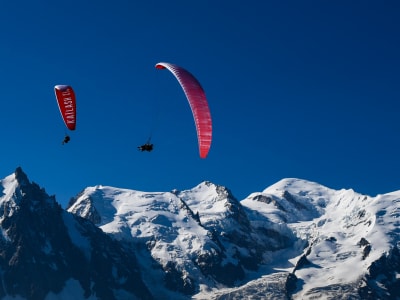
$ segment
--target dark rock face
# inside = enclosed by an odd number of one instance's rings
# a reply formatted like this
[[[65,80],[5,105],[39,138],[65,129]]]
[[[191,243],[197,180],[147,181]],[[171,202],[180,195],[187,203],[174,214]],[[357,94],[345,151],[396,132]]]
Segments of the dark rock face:
[[[204,275],[209,276],[215,279],[215,280],[228,286],[233,286],[236,281],[244,279],[244,270],[240,264],[236,265],[231,263],[223,264],[222,261],[224,255],[215,251],[210,251],[200,255],[196,259],[196,263]]]
[[[307,210],[307,207],[303,204],[298,201],[294,196],[287,191],[285,191],[282,196],[285,199],[290,203],[297,209],[302,210]]]
[[[283,211],[285,211],[285,209],[279,202],[275,200],[271,197],[270,197],[263,195],[258,195],[254,197],[253,200],[256,201],[262,202],[268,204],[272,203],[275,206],[280,210]]]
[[[194,279],[188,276],[187,277],[183,276],[182,272],[178,271],[176,267],[176,264],[170,261],[164,268],[165,274],[165,283],[167,288],[174,291],[177,291],[181,293],[186,295],[190,295],[194,294],[196,288],[194,283]]]
[[[294,273],[289,273],[286,280],[285,284],[286,296],[287,296],[289,300],[291,296],[294,291],[296,290],[297,286],[298,279]]]
[[[26,176],[19,167],[15,173],[15,190],[12,199],[2,202],[0,209],[1,219],[0,229],[5,233],[0,238],[0,279],[3,283],[0,287],[0,298],[7,296],[19,296],[25,299],[44,299],[49,292],[57,294],[62,291],[67,281],[71,279],[78,281],[84,293],[82,300],[92,295],[100,299],[117,299],[113,290],[124,290],[127,294],[143,299],[152,299],[151,293],[143,283],[140,276],[135,258],[132,253],[127,253],[118,243],[114,241],[89,221],[66,212],[57,204],[54,198],[47,195],[44,190],[34,183],[30,183]]]
[[[364,278],[365,284],[359,290],[359,294],[362,299],[400,299],[400,279],[397,277],[400,272],[400,250],[395,246],[387,255],[385,254],[381,256],[379,260],[375,261],[369,268],[369,274]]]

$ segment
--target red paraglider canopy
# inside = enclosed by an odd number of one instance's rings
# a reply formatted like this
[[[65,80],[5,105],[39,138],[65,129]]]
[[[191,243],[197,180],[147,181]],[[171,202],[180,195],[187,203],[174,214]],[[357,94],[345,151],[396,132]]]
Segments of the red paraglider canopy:
[[[173,64],[167,63],[159,63],[154,66],[158,69],[168,69],[176,78],[184,91],[190,105],[193,115],[196,127],[199,147],[200,157],[205,159],[207,156],[211,145],[212,137],[212,123],[211,116],[207,100],[203,89],[198,80],[189,72],[183,68]]]
[[[75,94],[71,86],[67,85],[56,85],[54,88],[56,97],[61,114],[63,119],[66,126],[70,130],[75,130],[76,126],[76,101]]]

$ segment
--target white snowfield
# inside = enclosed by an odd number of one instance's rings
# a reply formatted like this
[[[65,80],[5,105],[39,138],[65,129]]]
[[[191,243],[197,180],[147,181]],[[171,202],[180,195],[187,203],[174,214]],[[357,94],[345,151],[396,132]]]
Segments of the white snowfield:
[[[339,284],[359,284],[362,277],[367,273],[370,265],[393,247],[399,247],[400,203],[400,191],[372,197],[356,193],[352,190],[333,190],[316,183],[293,178],[280,181],[261,192],[253,193],[239,203],[253,227],[273,227],[287,237],[290,230],[293,246],[283,250],[265,253],[265,260],[256,272],[247,271],[246,279],[235,288],[227,288],[203,275],[193,261],[197,255],[216,246],[206,229],[215,228],[221,236],[232,226],[237,226],[228,215],[232,213],[230,208],[233,204],[226,189],[206,181],[189,190],[151,193],[105,186],[89,187],[83,191],[76,201],[68,210],[82,216],[87,216],[94,208],[100,217],[99,227],[116,238],[137,245],[139,260],[145,271],[144,279],[154,292],[174,296],[177,300],[178,294],[172,294],[156,283],[160,278],[160,273],[151,266],[152,259],[164,266],[169,262],[175,262],[183,274],[197,279],[200,291],[191,299],[264,299],[280,299],[284,293],[284,281],[289,273],[293,272],[302,283],[293,294],[293,299],[311,299],[315,297],[323,296],[318,289]],[[305,253],[309,264],[305,267],[294,268]],[[226,262],[235,263],[234,255],[229,255],[232,249],[228,248]],[[331,296],[341,292],[332,288]],[[251,249],[239,249],[239,251],[251,251]]]

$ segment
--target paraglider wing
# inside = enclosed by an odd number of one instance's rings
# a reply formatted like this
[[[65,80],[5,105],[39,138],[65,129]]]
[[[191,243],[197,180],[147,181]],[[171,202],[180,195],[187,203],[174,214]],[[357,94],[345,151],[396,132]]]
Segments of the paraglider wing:
[[[212,121],[208,103],[203,89],[198,81],[190,72],[179,66],[168,63],[159,63],[154,66],[158,69],[168,69],[176,78],[184,91],[192,111],[196,127],[199,146],[200,158],[206,158],[207,156],[211,145],[212,137]]]
[[[56,85],[54,88],[56,97],[61,114],[63,119],[66,126],[69,130],[75,130],[76,126],[76,101],[75,94],[71,86],[65,85]]]

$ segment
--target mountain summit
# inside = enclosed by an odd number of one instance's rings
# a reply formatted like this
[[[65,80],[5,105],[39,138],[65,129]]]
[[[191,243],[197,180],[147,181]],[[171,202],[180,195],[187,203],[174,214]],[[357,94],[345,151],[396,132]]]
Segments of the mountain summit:
[[[293,178],[284,179],[260,192],[255,192],[240,201],[225,187],[206,181],[188,190],[163,192],[146,192],[100,185],[86,188],[73,199],[65,210],[37,184],[30,181],[21,168],[0,181],[0,280],[0,299],[43,299],[47,300],[66,299],[233,299],[400,299],[400,293],[400,208],[400,191],[372,197],[349,190],[333,190],[314,182]]]

